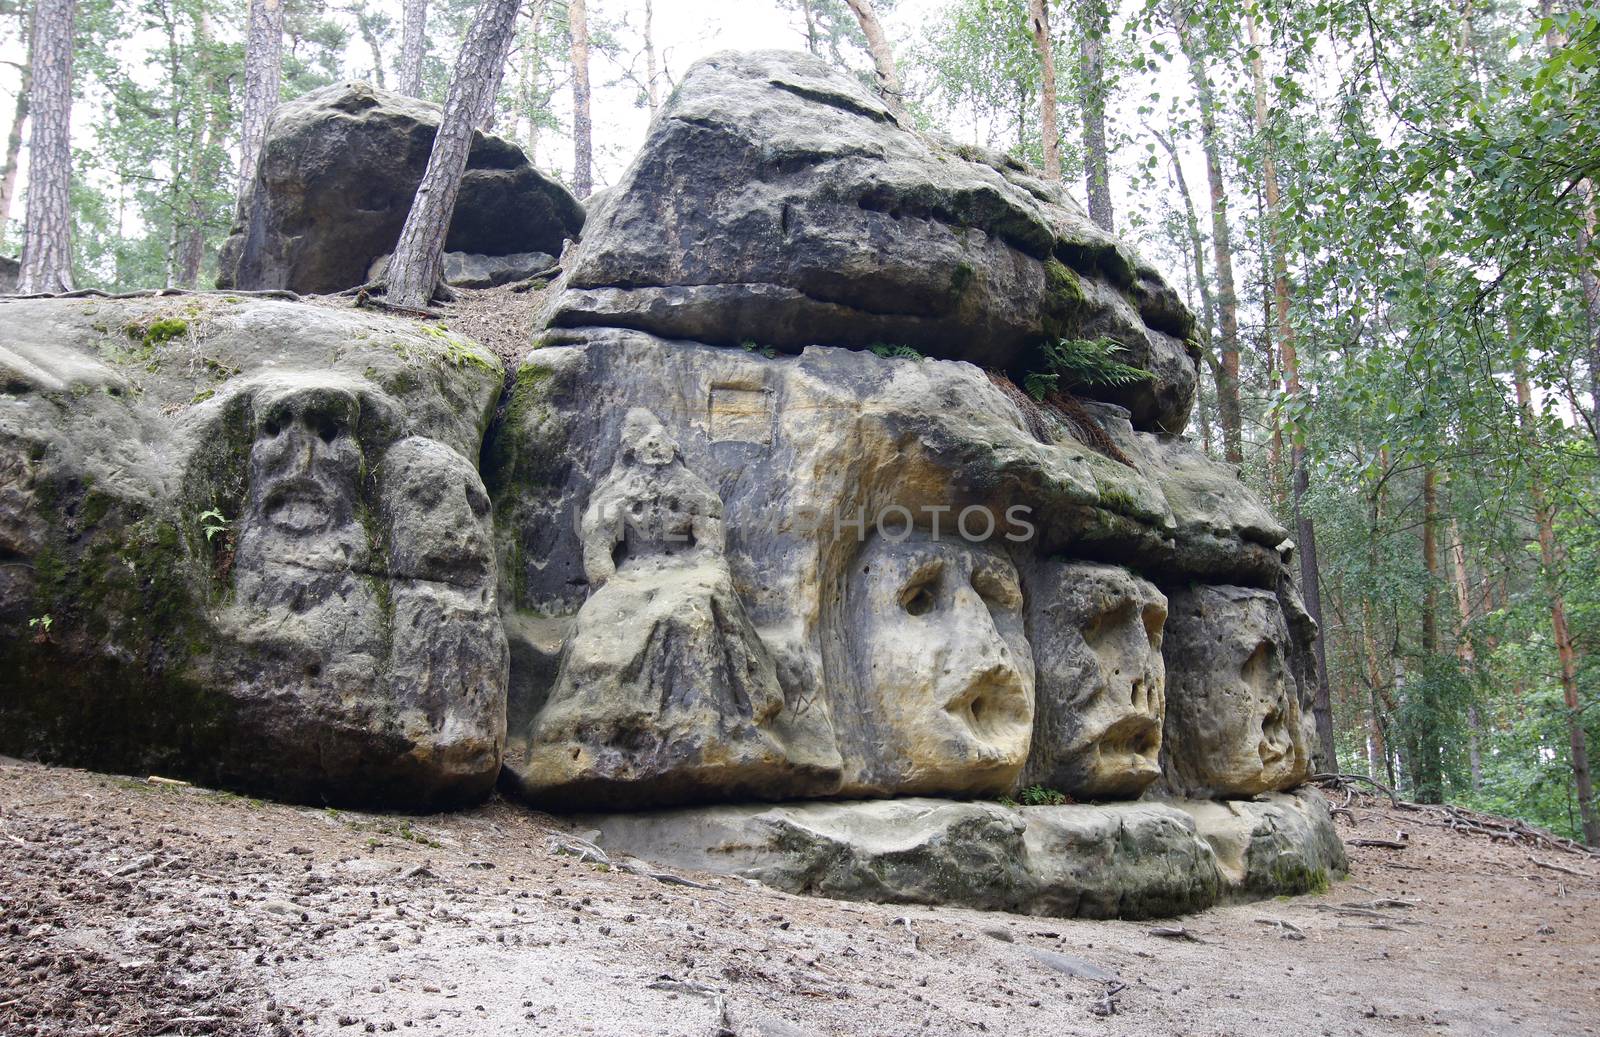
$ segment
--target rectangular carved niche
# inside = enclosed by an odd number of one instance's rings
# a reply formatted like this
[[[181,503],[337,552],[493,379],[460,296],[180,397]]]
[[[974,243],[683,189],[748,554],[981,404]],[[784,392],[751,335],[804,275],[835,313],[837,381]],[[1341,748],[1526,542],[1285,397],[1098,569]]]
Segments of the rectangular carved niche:
[[[772,445],[773,393],[767,388],[740,385],[712,385],[709,402],[709,423],[710,437],[713,442],[735,441],[764,445]]]

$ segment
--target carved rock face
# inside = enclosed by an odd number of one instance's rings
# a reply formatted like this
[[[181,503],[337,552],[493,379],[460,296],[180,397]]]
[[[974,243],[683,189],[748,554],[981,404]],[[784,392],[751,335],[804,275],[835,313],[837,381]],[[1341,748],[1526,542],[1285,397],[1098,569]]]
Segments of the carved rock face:
[[[996,548],[957,539],[933,540],[918,530],[899,543],[878,535],[860,551],[849,571],[844,630],[860,714],[835,708],[838,725],[858,727],[865,745],[878,747],[874,757],[854,760],[857,784],[889,793],[1001,793],[1011,786],[1027,754],[1034,717],[1034,665],[1023,627],[1021,590],[1014,565]]]
[[[1123,569],[1108,565],[1050,560],[1029,571],[1028,632],[1037,668],[1038,703],[1030,761],[1018,785],[1040,784],[1080,799],[1135,797],[1160,776],[1159,756],[1164,713],[1166,670],[1161,651],[1168,601],[1153,585]]]
[[[1168,670],[1168,708],[1165,728],[1167,779],[1177,790],[1196,795],[1249,795],[1291,787],[1304,779],[1309,760],[1296,684],[1289,666],[1291,640],[1281,607],[1273,592],[1239,587],[1199,585],[1173,593],[1164,647]]]

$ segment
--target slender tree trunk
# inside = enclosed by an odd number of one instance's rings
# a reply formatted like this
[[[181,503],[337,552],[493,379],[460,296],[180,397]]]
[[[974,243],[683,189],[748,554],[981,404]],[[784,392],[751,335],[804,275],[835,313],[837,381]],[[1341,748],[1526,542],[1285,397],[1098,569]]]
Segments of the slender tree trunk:
[[[1370,690],[1368,708],[1368,775],[1375,780],[1381,780],[1386,772],[1387,747],[1383,724],[1381,689],[1386,682],[1373,631],[1374,623],[1370,601],[1362,600],[1362,642]]]
[[[653,115],[660,105],[658,82],[657,60],[653,34],[653,0],[644,0],[644,38],[647,80],[646,89],[649,110]]]
[[[28,39],[28,53],[21,68],[19,89],[6,141],[3,164],[0,168],[0,235],[4,232],[11,219],[20,164],[20,154],[25,124],[28,118],[32,75],[32,13],[30,8],[26,16],[21,19],[24,36]]]
[[[1438,733],[1441,707],[1430,671],[1438,651],[1438,590],[1440,571],[1437,541],[1438,517],[1437,471],[1430,461],[1424,467],[1422,550],[1427,577],[1421,617],[1421,649],[1425,673],[1421,687],[1419,708],[1411,711],[1411,746],[1413,781],[1416,798],[1421,802],[1434,803],[1443,801],[1441,749]]]
[[[1591,436],[1595,441],[1597,454],[1600,454],[1600,273],[1600,250],[1596,249],[1597,210],[1595,193],[1591,179],[1586,178],[1580,182],[1578,191],[1582,207],[1578,230],[1579,272],[1580,287],[1584,298],[1589,344],[1588,354],[1590,405],[1589,421]]]
[[[197,285],[205,254],[207,222],[204,195],[209,186],[222,179],[221,171],[213,168],[211,157],[219,151],[223,108],[221,101],[226,98],[226,84],[221,73],[208,63],[203,97],[204,117],[193,111],[186,113],[192,121],[189,154],[186,161],[187,176],[183,177],[188,195],[177,261],[176,284],[191,288]],[[195,51],[204,62],[209,45],[209,25],[203,8],[197,8],[195,16]]]
[[[1458,624],[1455,636],[1456,652],[1464,673],[1473,679],[1474,700],[1468,704],[1468,752],[1472,788],[1476,791],[1482,788],[1481,722],[1476,701],[1476,654],[1472,632],[1474,613],[1467,572],[1465,549],[1457,520],[1452,516],[1449,524],[1452,585],[1458,614]]]
[[[363,9],[358,9],[354,12],[358,30],[371,53],[373,64],[373,75],[376,85],[381,89],[386,89],[386,77],[381,46],[371,18]]]
[[[586,198],[592,191],[592,135],[589,57],[589,37],[586,7],[587,0],[569,0],[569,22],[571,41],[571,61],[573,68],[573,83],[574,193],[579,199]]]
[[[1049,15],[1049,0],[1029,0],[1029,22],[1041,68],[1040,115],[1042,146],[1043,174],[1047,180],[1061,180],[1060,137],[1058,126],[1058,100],[1056,67]]]
[[[1114,232],[1114,214],[1109,185],[1109,159],[1105,128],[1106,94],[1104,71],[1104,38],[1109,34],[1110,18],[1106,0],[1080,0],[1080,107],[1082,119],[1088,209],[1092,222],[1108,232]]]
[[[473,113],[482,110],[483,99],[498,79],[492,64],[505,50],[504,38],[514,32],[520,0],[484,0],[479,5],[453,71],[442,116],[427,166],[387,271],[389,299],[402,307],[425,308],[440,283],[444,245],[474,133]]]
[[[1529,471],[1531,501],[1533,505],[1546,587],[1550,602],[1552,627],[1558,655],[1569,739],[1571,762],[1585,842],[1589,846],[1600,846],[1600,816],[1595,799],[1577,680],[1576,652],[1568,624],[1564,595],[1558,581],[1559,560],[1554,528],[1555,512],[1549,503],[1539,471]],[[1520,359],[1514,363],[1514,381],[1523,435],[1530,445],[1537,445],[1537,436],[1526,369]]]
[[[283,0],[251,0],[246,45],[246,69],[242,119],[241,164],[238,194],[242,204],[245,193],[255,177],[269,119],[278,102],[281,89],[282,46],[284,13]]]
[[[550,0],[537,0],[529,5],[528,26],[525,35],[519,78],[519,105],[526,128],[524,137],[525,149],[530,163],[537,165],[537,150],[539,135],[538,118],[542,105],[536,103],[536,93],[539,79],[542,73],[539,51],[539,40],[544,16]]]
[[[420,97],[422,93],[422,75],[427,46],[426,38],[427,0],[402,0],[402,38],[400,63],[398,71],[400,92],[409,96]]]
[[[800,0],[800,4],[805,26],[807,49],[811,54],[820,56],[819,44],[820,40],[815,17],[810,0]]]
[[[72,290],[70,235],[70,196],[71,170],[70,129],[75,0],[37,0],[31,46],[33,74],[31,108],[32,121],[26,218],[18,290],[20,294],[57,293]]]
[[[1225,458],[1229,463],[1242,464],[1242,410],[1240,401],[1237,299],[1228,215],[1228,201],[1222,166],[1214,96],[1206,70],[1205,56],[1190,31],[1188,5],[1181,1],[1173,5],[1173,20],[1183,49],[1188,59],[1200,117],[1200,125],[1211,196],[1214,264],[1218,287],[1217,293],[1220,366],[1217,382],[1218,411],[1223,433]]]
[[[1298,396],[1301,391],[1296,337],[1291,318],[1291,294],[1286,261],[1277,228],[1282,215],[1281,196],[1274,151],[1268,133],[1268,103],[1258,35],[1254,18],[1246,15],[1248,37],[1255,56],[1252,61],[1256,126],[1263,143],[1263,186],[1273,302],[1281,368],[1287,395]],[[1306,511],[1305,497],[1310,485],[1304,447],[1296,440],[1290,447],[1292,505],[1299,545],[1302,585],[1308,612],[1321,628],[1323,621],[1318,550],[1314,523]],[[1321,754],[1328,769],[1336,769],[1336,753],[1324,635],[1317,643],[1317,688],[1313,709]],[[1281,454],[1281,432],[1274,428],[1274,453]],[[1274,464],[1275,479],[1280,460]]]
[[[873,59],[880,92],[887,106],[902,122],[906,116],[904,88],[892,49],[871,0],[845,0],[855,15],[867,40],[869,52]]]
[[[1203,359],[1213,376],[1213,384],[1219,383],[1221,377],[1220,366],[1214,350],[1212,337],[1215,326],[1215,300],[1206,276],[1204,261],[1204,244],[1194,203],[1182,167],[1179,155],[1171,138],[1147,126],[1148,130],[1168,153],[1175,182],[1184,207],[1185,223],[1189,244],[1189,253],[1202,311],[1200,324],[1197,328]],[[1208,457],[1212,456],[1211,432],[1208,415],[1202,406],[1200,417],[1204,451]]]

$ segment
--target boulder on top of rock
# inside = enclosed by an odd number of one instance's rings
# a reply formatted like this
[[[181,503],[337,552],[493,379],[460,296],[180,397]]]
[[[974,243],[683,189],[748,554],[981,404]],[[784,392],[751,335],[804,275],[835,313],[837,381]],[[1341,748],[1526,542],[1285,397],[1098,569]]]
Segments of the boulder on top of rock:
[[[1169,287],[1125,245],[1096,228],[1060,185],[1041,179],[1013,160],[912,132],[846,72],[802,52],[765,51],[717,54],[693,66],[653,124],[644,147],[620,183],[598,204],[548,314],[554,328],[610,326],[721,345],[747,343],[791,352],[808,345],[899,346],[1017,374],[1038,366],[1037,350],[1046,341],[1066,339],[1111,343],[1121,361],[1145,370],[1150,377],[1120,387],[1083,390],[1129,408],[1135,427],[1177,433],[1187,424],[1198,376],[1189,340],[1194,320]]]
[[[501,366],[481,348],[448,332],[370,313],[283,302],[192,296],[153,300],[14,300],[0,303],[0,555],[0,742],[1,752],[124,772],[165,774],[299,800],[425,808],[471,801],[492,789],[500,767],[508,660],[499,613],[488,501],[475,461],[501,386]]]
[[[286,289],[304,294],[334,292],[362,284],[374,259],[393,251],[425,169],[441,116],[438,105],[349,81],[318,89],[278,106],[269,125],[256,178],[247,188],[237,224],[220,250],[218,287],[246,290]],[[448,251],[493,256],[538,252],[559,256],[565,240],[577,238],[585,221],[583,207],[563,186],[535,169],[516,145],[495,135],[475,133],[445,247]]]

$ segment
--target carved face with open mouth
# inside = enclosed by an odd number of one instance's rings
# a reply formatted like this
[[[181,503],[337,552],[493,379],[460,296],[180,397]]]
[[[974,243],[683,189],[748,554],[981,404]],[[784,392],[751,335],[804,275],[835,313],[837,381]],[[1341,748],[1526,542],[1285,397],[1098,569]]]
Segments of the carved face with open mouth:
[[[1033,748],[1023,782],[1040,784],[1086,799],[1135,797],[1159,777],[1166,674],[1161,652],[1167,600],[1152,584],[1119,567],[1092,563],[1049,561],[1041,564],[1033,583],[1028,619],[1038,673],[1038,710]]]
[[[937,542],[918,531],[899,544],[878,536],[861,551],[851,567],[847,615],[853,662],[868,725],[885,744],[883,756],[903,764],[893,792],[1003,792],[1012,783],[1026,756],[1033,723],[1034,689],[1032,658],[1023,632],[1021,591],[1015,567],[999,550],[953,538]]]
[[[1250,795],[1290,786],[1302,778],[1308,759],[1297,688],[1287,664],[1290,640],[1282,609],[1272,591],[1226,586],[1198,586],[1174,594],[1168,645],[1170,657],[1182,661],[1182,672],[1171,672],[1167,759],[1180,787],[1203,794]]]

